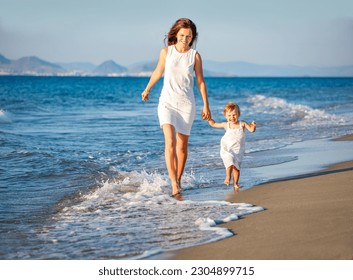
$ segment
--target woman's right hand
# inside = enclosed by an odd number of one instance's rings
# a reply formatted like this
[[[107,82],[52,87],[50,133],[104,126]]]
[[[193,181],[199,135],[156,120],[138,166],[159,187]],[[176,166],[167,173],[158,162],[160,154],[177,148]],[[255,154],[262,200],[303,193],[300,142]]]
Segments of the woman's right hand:
[[[142,101],[147,101],[148,99],[149,92],[145,90],[144,90],[141,95],[142,97]]]

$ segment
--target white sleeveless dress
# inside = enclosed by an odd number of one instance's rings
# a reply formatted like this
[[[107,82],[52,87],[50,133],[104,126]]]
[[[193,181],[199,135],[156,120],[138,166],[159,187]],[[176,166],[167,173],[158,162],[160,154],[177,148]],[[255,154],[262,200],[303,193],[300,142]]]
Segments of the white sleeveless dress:
[[[178,133],[190,135],[191,128],[195,117],[194,77],[193,77],[195,60],[196,50],[192,49],[185,53],[181,53],[177,51],[174,45],[168,47],[165,65],[163,88],[159,99],[158,112],[159,121],[161,127],[165,124],[169,124],[173,125]]]
[[[225,168],[227,168],[233,165],[239,170],[241,165],[245,149],[245,134],[242,125],[241,121],[239,121],[239,128],[231,129],[228,122],[227,125],[226,131],[224,135],[221,140],[221,144],[220,155],[223,161]]]

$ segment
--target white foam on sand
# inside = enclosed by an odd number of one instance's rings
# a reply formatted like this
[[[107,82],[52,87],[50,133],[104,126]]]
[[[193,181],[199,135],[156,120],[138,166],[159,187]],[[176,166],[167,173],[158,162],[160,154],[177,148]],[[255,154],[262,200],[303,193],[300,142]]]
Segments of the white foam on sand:
[[[218,224],[237,219],[241,216],[264,210],[263,208],[244,203],[231,203],[224,201],[195,201],[187,199],[188,186],[185,187],[184,201],[179,201],[169,196],[170,190],[167,176],[156,173],[138,172],[120,172],[118,176],[90,193],[82,195],[80,202],[63,208],[54,216],[52,224],[40,230],[41,238],[48,240],[51,245],[46,255],[50,259],[58,254],[65,255],[65,258],[78,258],[85,259],[83,248],[92,250],[87,258],[103,259],[108,258],[140,258],[152,254],[207,243],[226,238],[234,234],[225,228],[216,227]],[[97,237],[100,241],[98,246],[94,241]],[[71,250],[67,250],[67,246],[72,246]]]

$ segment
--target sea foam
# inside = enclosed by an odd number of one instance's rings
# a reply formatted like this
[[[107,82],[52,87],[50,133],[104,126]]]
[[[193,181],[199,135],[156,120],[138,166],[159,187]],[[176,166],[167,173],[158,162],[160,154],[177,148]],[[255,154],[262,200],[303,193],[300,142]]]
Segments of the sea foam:
[[[4,111],[6,110],[0,109],[0,123],[11,123],[11,120],[9,116],[8,112]]]
[[[179,201],[169,196],[170,190],[166,176],[162,174],[132,171],[134,172],[121,172],[115,177],[88,193],[83,195],[78,203],[63,208],[54,216],[52,225],[39,230],[41,238],[52,241],[50,250],[56,253],[66,254],[65,245],[76,246],[78,250],[71,250],[67,258],[85,258],[79,254],[82,244],[77,240],[87,240],[97,238],[104,244],[104,240],[115,245],[111,248],[93,248],[96,258],[138,258],[148,255],[148,252],[165,251],[211,242],[229,237],[234,234],[225,228],[216,227],[218,224],[236,220],[241,216],[264,210],[263,208],[244,203],[231,203],[223,201],[199,201],[189,200],[186,188],[183,201]]]
[[[252,104],[251,110],[261,113],[273,115],[277,117],[281,116],[288,121],[290,125],[297,126],[316,126],[322,124],[326,124],[326,126],[329,121],[330,124],[339,123],[343,123],[345,120],[341,117],[328,113],[323,110],[313,108],[309,106],[301,104],[291,103],[283,99],[275,97],[267,97],[263,95],[255,95],[250,97],[249,97],[247,101]]]

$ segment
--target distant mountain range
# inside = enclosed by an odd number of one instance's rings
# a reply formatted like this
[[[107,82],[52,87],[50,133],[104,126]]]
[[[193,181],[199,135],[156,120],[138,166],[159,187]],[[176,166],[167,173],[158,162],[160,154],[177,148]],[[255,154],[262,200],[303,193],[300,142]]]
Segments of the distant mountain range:
[[[151,61],[138,63],[127,67],[121,65],[111,60],[106,61],[99,65],[95,65],[91,63],[80,62],[72,63],[54,63],[46,61],[34,56],[25,57],[15,60],[11,60],[0,54],[0,75],[23,75],[46,76],[111,76],[115,77],[124,76],[150,76],[158,61]],[[203,63],[204,73],[206,77],[297,77],[353,77],[353,65],[333,67],[307,67],[288,65],[264,65],[238,61],[228,62],[221,62],[205,60]]]

